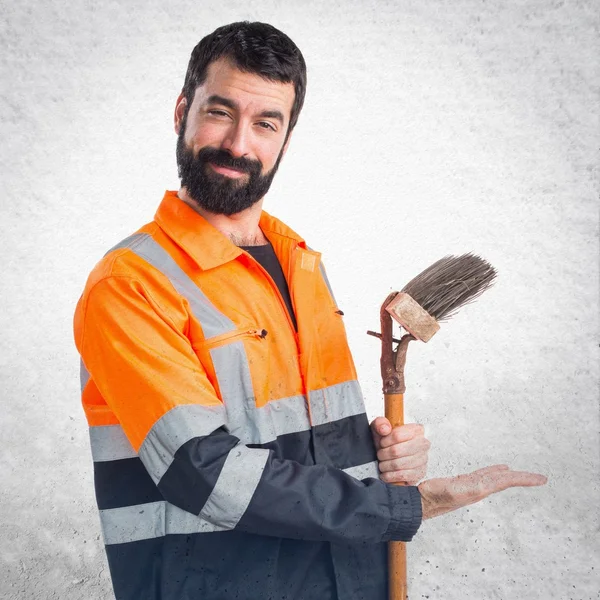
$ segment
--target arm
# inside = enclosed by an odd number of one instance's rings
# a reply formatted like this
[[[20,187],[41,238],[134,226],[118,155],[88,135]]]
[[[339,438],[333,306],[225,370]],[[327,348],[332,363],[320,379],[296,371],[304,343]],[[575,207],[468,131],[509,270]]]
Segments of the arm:
[[[303,466],[293,461],[276,459],[269,450],[244,446],[228,432],[226,411],[185,334],[187,322],[184,300],[176,308],[162,306],[140,282],[129,277],[112,277],[99,280],[85,296],[78,310],[77,343],[84,362],[102,396],[117,419],[163,497],[169,502],[222,528],[290,538],[353,542],[379,542],[391,539],[410,540],[421,522],[421,502],[418,490],[413,487],[396,488],[374,479],[359,481],[337,469],[321,465]]]

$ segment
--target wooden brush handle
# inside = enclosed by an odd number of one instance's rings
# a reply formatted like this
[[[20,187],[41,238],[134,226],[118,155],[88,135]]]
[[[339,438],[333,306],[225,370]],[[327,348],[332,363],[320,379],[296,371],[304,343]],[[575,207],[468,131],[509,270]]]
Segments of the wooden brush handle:
[[[406,544],[402,542],[393,541],[388,543],[389,594],[389,600],[406,600],[407,594]],[[404,424],[404,394],[384,394],[385,404],[385,415],[393,427],[397,427]],[[396,484],[397,485],[406,485],[401,483]]]
[[[406,544],[403,542],[388,542],[389,591],[388,596],[389,600],[406,600],[407,596],[407,575],[406,552]]]
[[[404,425],[404,394],[384,394],[385,408],[385,416],[390,422],[393,428]]]

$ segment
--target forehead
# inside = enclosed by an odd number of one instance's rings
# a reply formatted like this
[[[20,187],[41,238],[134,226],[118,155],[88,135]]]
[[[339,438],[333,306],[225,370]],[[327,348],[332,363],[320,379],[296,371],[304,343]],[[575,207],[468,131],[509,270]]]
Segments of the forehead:
[[[294,84],[267,80],[255,74],[241,71],[227,58],[222,58],[213,62],[208,66],[206,80],[196,89],[194,102],[203,103],[212,95],[216,95],[233,100],[238,104],[241,110],[254,110],[261,111],[273,109],[279,110],[289,119],[295,95]]]

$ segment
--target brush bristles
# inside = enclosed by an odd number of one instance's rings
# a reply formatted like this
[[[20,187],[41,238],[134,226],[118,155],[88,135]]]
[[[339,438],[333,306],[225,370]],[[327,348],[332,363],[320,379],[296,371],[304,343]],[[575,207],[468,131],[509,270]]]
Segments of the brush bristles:
[[[447,319],[454,315],[460,307],[473,301],[491,286],[496,276],[496,271],[489,263],[475,255],[469,253],[459,256],[448,256],[440,259],[410,281],[402,290],[409,295],[432,316],[438,321]]]

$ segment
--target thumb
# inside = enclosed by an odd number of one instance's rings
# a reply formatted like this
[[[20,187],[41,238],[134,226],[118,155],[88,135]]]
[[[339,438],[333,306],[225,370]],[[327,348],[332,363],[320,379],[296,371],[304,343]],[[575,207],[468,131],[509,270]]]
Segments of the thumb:
[[[387,435],[392,432],[392,427],[390,422],[387,418],[383,417],[378,417],[372,421],[371,426],[371,430],[377,447],[379,448],[379,440],[383,437]]]

